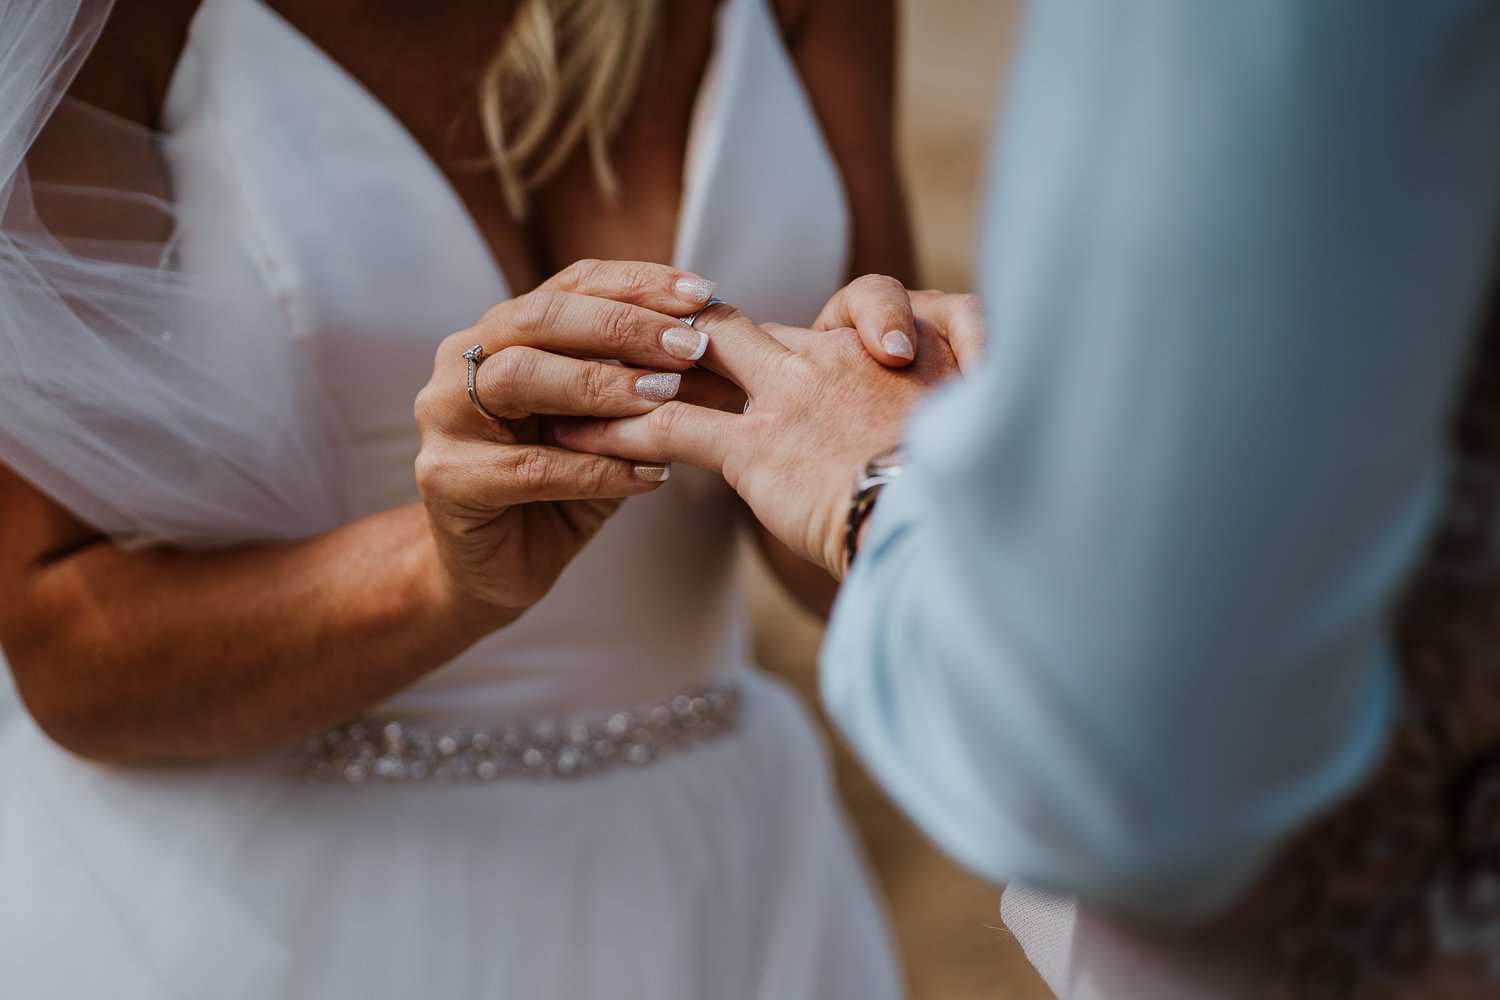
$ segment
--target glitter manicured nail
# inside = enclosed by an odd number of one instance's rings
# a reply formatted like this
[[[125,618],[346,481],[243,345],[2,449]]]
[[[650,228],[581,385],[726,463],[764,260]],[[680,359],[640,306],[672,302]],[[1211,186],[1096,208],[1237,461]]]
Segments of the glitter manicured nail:
[[[915,351],[910,339],[903,331],[893,330],[886,333],[882,339],[882,347],[890,355],[908,360],[914,359]]]
[[[687,361],[698,361],[704,354],[709,342],[708,334],[683,326],[666,330],[660,338],[664,350],[673,357]]]
[[[679,391],[682,379],[681,373],[654,373],[641,376],[634,383],[635,392],[644,399],[652,401],[665,401],[673,399]]]
[[[670,466],[661,464],[635,464],[632,468],[633,475],[640,480],[648,482],[665,482],[670,476]]]
[[[716,283],[702,278],[683,278],[676,281],[675,290],[678,295],[686,301],[696,303],[706,302],[712,295],[716,287]]]

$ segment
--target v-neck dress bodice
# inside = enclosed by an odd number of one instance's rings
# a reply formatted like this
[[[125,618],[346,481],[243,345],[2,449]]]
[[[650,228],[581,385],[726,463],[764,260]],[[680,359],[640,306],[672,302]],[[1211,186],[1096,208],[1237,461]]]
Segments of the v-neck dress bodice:
[[[215,204],[194,206],[196,160],[182,163],[174,179],[182,203],[223,216],[246,235],[261,272],[342,425],[340,453],[348,516],[358,516],[417,500],[412,464],[419,447],[411,404],[430,374],[434,349],[446,335],[470,325],[511,291],[471,217],[438,166],[396,118],[357,80],[260,0],[203,0],[168,92],[165,115],[168,130],[221,153],[230,196],[216,177]],[[615,708],[660,696],[740,667],[744,649],[733,584],[735,506],[720,481],[680,468],[666,489],[628,502],[566,572],[550,595],[518,621],[383,706],[408,717],[480,721]],[[758,318],[808,323],[843,279],[849,228],[842,183],[766,0],[727,0],[720,11],[715,49],[695,107],[686,160],[674,263],[716,279],[722,294]]]
[[[537,732],[516,724],[658,705],[708,679],[733,681],[742,710],[733,728],[645,766],[615,766],[572,779],[307,784],[287,766],[293,747],[246,759],[170,767],[98,768],[55,747],[23,711],[0,715],[0,996],[29,998],[403,1000],[418,996],[616,1000],[895,1000],[902,990],[880,913],[835,799],[826,756],[806,711],[790,692],[748,664],[734,580],[736,501],[717,479],[681,468],[662,491],[628,501],[536,608],[370,714],[440,731]],[[436,344],[509,295],[503,275],[447,178],[398,121],[348,73],[259,0],[202,0],[168,94],[162,150],[178,205],[215,223],[175,244],[177,264],[190,275],[249,254],[257,309],[321,386],[336,434],[344,517],[350,519],[415,500],[413,399],[428,377]],[[675,262],[719,281],[722,294],[761,318],[808,321],[841,282],[850,230],[842,183],[766,0],[723,0],[713,56],[694,111],[676,241]]]

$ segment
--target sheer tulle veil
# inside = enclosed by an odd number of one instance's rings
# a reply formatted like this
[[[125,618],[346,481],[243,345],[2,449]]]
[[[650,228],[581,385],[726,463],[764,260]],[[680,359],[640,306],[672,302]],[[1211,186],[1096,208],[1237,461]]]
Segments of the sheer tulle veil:
[[[340,521],[341,493],[331,445],[335,427],[299,346],[257,269],[247,227],[208,224],[173,201],[172,165],[194,156],[215,168],[191,171],[195,178],[232,176],[210,149],[135,125],[64,96],[110,13],[111,0],[0,0],[0,460],[88,523],[127,545],[198,545],[305,536]],[[194,191],[194,204],[212,204],[212,192]]]

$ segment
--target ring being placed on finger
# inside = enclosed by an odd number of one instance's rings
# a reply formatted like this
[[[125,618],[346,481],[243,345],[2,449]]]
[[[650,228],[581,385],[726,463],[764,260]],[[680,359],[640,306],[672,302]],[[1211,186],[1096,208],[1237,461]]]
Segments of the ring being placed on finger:
[[[477,393],[476,386],[476,377],[479,366],[485,358],[485,353],[482,345],[477,345],[464,352],[463,357],[467,364],[467,377],[466,382],[468,396],[474,408],[483,416],[489,420],[497,423],[501,422],[500,418],[491,413],[482,403]]]
[[[689,327],[693,329],[696,321],[708,310],[717,305],[723,305],[728,304],[723,300],[712,296],[702,307],[687,317],[683,317],[682,321]]]

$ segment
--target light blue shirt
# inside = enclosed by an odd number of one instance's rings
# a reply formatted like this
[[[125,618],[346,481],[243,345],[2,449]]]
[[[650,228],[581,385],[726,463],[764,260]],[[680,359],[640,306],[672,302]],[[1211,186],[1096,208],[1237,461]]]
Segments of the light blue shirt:
[[[990,182],[981,279],[993,341],[980,372],[930,401],[911,426],[908,476],[886,490],[837,607],[823,656],[823,694],[831,715],[879,780],[939,844],[981,875],[1068,891],[1129,913],[1179,920],[1212,911],[1253,878],[1280,840],[1357,785],[1379,759],[1397,698],[1386,615],[1422,549],[1445,493],[1445,432],[1500,236],[1500,3],[1460,0],[1040,0],[1028,16]]]

